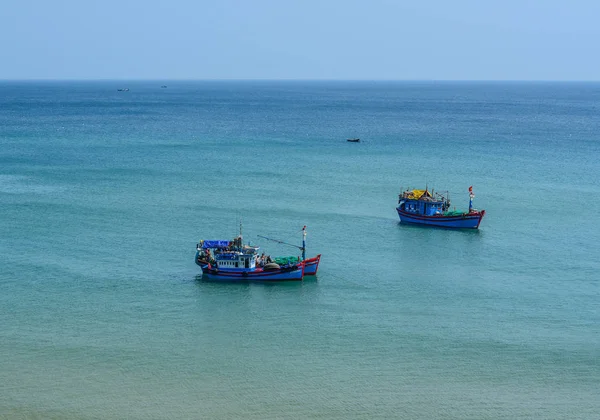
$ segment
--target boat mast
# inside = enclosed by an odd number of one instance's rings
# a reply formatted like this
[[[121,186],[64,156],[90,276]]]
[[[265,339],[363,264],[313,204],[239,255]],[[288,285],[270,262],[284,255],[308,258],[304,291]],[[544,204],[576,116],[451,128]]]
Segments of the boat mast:
[[[234,239],[234,246],[238,247],[241,250],[243,246],[242,227],[242,220],[240,217],[239,228],[239,235],[238,237]]]
[[[304,225],[302,231],[303,235],[302,246],[301,251],[302,249],[302,259],[303,261],[307,258],[305,258],[306,242],[306,225]]]
[[[469,212],[471,212],[473,208],[473,199],[475,196],[473,192],[472,186],[470,186],[469,189]]]

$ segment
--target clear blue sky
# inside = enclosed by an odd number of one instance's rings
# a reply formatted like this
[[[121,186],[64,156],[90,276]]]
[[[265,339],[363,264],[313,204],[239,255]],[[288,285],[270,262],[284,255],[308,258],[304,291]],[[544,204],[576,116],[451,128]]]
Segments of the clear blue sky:
[[[600,80],[600,1],[510,0],[499,1],[473,0],[394,1],[390,0],[213,0],[174,0],[168,1],[142,0],[4,0],[0,9],[0,79],[278,79],[461,80]]]

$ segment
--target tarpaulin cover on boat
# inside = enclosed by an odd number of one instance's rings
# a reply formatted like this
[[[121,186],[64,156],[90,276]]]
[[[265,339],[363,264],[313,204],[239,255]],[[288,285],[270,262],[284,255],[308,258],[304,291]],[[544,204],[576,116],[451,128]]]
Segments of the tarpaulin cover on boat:
[[[227,240],[204,240],[202,246],[204,248],[227,248],[229,245],[229,241]]]
[[[289,257],[278,257],[274,258],[275,263],[280,264],[278,265],[296,264],[300,261],[297,257],[291,256],[287,256]]]
[[[420,198],[427,192],[427,195],[425,196],[431,197],[431,194],[426,190],[417,190],[415,189],[408,193],[409,198],[415,199],[419,199]]]
[[[455,211],[448,211],[443,213],[444,216],[461,216],[465,214],[465,212],[463,211],[459,211],[453,210]]]

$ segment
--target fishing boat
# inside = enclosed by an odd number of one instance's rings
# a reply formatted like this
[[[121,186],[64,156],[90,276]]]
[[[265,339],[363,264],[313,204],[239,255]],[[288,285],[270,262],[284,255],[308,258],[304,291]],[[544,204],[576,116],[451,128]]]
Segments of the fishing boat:
[[[348,138],[347,141],[350,142],[360,142],[360,139],[358,138]]]
[[[396,207],[401,222],[405,223],[441,227],[460,229],[478,229],[482,219],[485,214],[485,210],[477,210],[473,208],[473,200],[475,196],[471,185],[469,188],[469,210],[465,212],[463,211],[450,210],[450,201],[448,192],[442,193],[425,190],[412,190],[408,189],[400,194],[397,209]]]
[[[316,275],[318,270],[321,254],[311,258],[306,259],[306,226],[303,226],[302,231],[302,246],[292,244],[279,240],[259,235],[259,237],[282,244],[298,248],[302,253],[302,257],[288,256],[283,256],[275,257],[274,261],[279,264],[295,264],[304,263],[304,275]]]
[[[302,280],[304,273],[304,262],[297,263],[279,264],[272,260],[270,256],[259,255],[259,247],[244,244],[241,235],[231,241],[225,240],[201,240],[196,246],[195,263],[201,267],[203,275],[206,279],[211,280],[236,282],[259,281],[277,281]]]

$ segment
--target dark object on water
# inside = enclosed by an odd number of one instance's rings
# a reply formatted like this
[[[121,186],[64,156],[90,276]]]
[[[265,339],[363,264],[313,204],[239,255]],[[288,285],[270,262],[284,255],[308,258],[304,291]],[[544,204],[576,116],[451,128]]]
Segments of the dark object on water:
[[[129,88],[120,88],[116,90],[120,92],[125,91],[129,91]]]
[[[350,142],[360,142],[360,139],[358,138],[348,138],[347,141]]]
[[[167,86],[166,85],[162,85],[161,88],[167,88]]]

